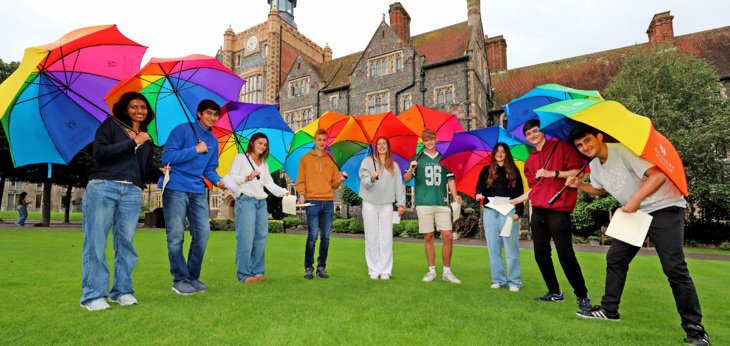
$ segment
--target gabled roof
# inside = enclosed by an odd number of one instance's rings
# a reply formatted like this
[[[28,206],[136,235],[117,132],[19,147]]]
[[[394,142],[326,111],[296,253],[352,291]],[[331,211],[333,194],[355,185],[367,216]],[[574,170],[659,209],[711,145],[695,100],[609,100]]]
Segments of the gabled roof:
[[[318,66],[318,70],[321,78],[327,83],[326,89],[338,87],[349,84],[349,78],[353,71],[363,52],[361,51],[342,57],[325,62]]]
[[[424,63],[427,64],[450,59],[462,56],[466,53],[468,46],[471,34],[470,28],[467,21],[463,22],[411,37],[411,44],[418,54],[425,57]]]
[[[507,103],[512,99],[522,95],[536,86],[547,83],[556,83],[579,89],[603,90],[621,70],[625,56],[635,49],[648,47],[649,43],[620,48],[539,64],[509,70],[491,75],[496,94],[496,105],[501,106]],[[677,51],[690,54],[699,58],[704,59],[714,66],[720,78],[730,78],[730,26],[675,37],[675,44]]]

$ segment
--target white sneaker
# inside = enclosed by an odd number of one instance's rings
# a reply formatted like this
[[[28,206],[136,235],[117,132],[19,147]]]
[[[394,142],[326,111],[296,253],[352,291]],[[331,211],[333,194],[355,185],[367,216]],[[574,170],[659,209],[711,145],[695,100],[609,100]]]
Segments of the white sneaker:
[[[498,283],[495,283],[491,284],[490,288],[494,289],[498,289],[502,287],[502,285]]]
[[[381,280],[390,280],[390,275],[388,274],[381,274],[380,277]]]
[[[378,279],[378,275],[377,274],[374,274],[369,276],[371,278],[369,279],[376,280]]]
[[[425,282],[431,282],[436,279],[437,276],[435,272],[429,271],[423,276],[422,281]]]
[[[101,297],[96,299],[85,302],[80,305],[81,307],[86,309],[89,311],[100,311],[105,310],[110,308],[110,306],[105,299],[106,298]]]
[[[138,302],[136,298],[131,294],[124,294],[114,299],[115,298],[110,298],[110,302],[119,304],[121,306],[129,306],[138,304]]]
[[[509,291],[512,292],[518,292],[520,291],[520,287],[515,285],[509,285]]]
[[[451,283],[460,284],[461,282],[453,273],[449,271],[450,272],[445,272],[442,274],[442,278],[443,280]]]

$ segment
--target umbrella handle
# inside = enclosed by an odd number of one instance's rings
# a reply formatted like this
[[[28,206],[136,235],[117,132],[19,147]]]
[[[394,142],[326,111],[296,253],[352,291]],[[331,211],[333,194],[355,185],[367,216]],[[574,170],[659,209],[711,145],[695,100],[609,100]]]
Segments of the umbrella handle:
[[[375,159],[375,153],[373,149],[372,151],[372,147],[370,147],[371,151],[372,158],[375,172],[377,172],[376,160]],[[378,179],[379,181],[379,177],[375,177],[376,182]]]
[[[558,145],[557,142],[556,144],[552,149],[545,162],[542,167],[542,169],[546,169],[545,168],[550,161],[550,160],[556,149]],[[538,181],[542,178],[537,176],[536,181]],[[561,194],[563,190],[561,190],[558,195],[559,196],[560,192]],[[553,203],[548,203],[551,204]]]
[[[568,186],[564,185],[548,202],[549,205],[551,205],[555,203],[555,202],[561,195]],[[581,174],[590,163],[595,157],[592,157],[591,159],[586,162],[582,168],[578,171],[574,177],[576,177]]]
[[[247,159],[247,160],[249,163],[252,169],[254,170],[256,169],[248,156],[247,152],[246,154],[245,152],[244,155]],[[258,180],[260,180],[261,179],[259,175],[257,175],[256,178]]]

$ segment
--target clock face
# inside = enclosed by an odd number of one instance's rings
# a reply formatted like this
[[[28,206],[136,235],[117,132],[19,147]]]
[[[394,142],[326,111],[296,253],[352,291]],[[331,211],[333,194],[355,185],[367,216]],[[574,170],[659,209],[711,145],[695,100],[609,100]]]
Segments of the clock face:
[[[253,35],[249,37],[246,44],[246,50],[250,52],[251,51],[255,50],[257,47],[258,42],[256,36]]]

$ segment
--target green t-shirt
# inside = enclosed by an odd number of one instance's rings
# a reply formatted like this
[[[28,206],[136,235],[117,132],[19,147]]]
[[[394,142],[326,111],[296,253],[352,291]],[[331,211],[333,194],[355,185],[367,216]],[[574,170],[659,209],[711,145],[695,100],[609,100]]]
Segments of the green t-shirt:
[[[445,167],[440,164],[441,154],[439,153],[432,159],[425,151],[417,161],[418,165],[414,173],[415,185],[415,202],[417,206],[447,206],[447,187],[448,179],[453,179],[454,175]],[[416,160],[417,154],[412,160]]]

